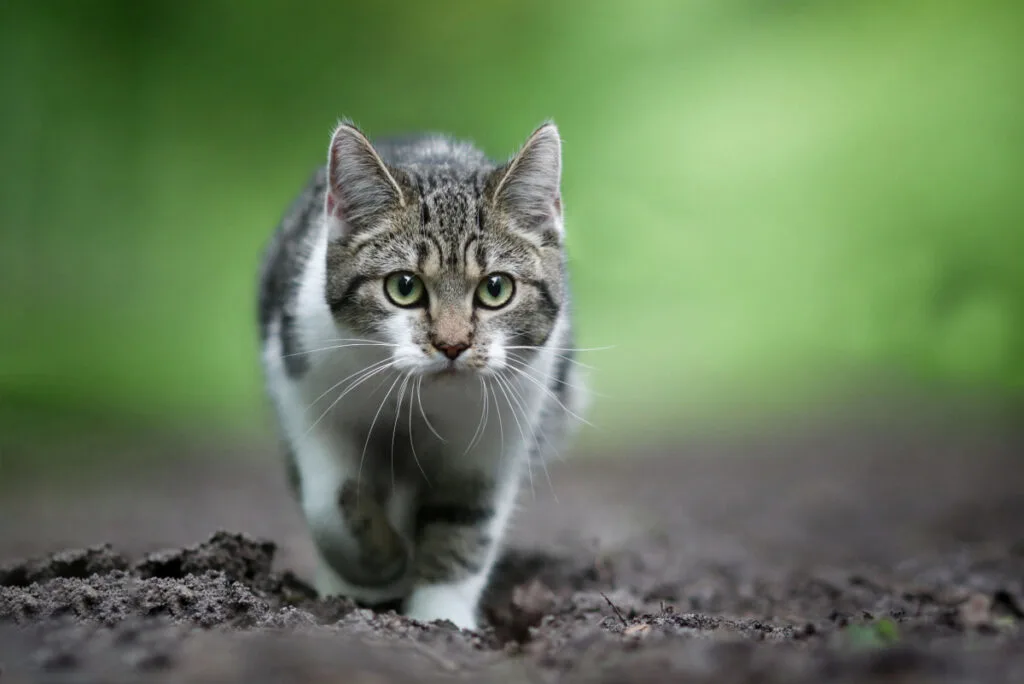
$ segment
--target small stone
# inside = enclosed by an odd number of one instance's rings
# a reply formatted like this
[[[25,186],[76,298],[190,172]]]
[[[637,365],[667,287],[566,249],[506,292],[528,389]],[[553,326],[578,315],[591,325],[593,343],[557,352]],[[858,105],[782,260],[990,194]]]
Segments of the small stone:
[[[623,633],[628,636],[642,636],[649,632],[651,629],[650,625],[646,623],[636,623],[626,628]]]
[[[971,596],[963,603],[959,606],[959,617],[964,626],[969,627],[977,627],[990,625],[992,620],[992,601],[987,595],[978,593]]]

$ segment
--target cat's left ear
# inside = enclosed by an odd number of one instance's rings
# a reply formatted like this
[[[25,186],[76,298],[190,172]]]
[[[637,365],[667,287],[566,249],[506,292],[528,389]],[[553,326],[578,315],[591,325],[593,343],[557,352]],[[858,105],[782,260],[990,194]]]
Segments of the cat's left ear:
[[[561,195],[561,138],[556,125],[549,120],[533,132],[518,153],[497,172],[499,179],[494,195],[494,205],[506,212],[523,228],[544,230],[553,229],[560,234],[563,229]]]

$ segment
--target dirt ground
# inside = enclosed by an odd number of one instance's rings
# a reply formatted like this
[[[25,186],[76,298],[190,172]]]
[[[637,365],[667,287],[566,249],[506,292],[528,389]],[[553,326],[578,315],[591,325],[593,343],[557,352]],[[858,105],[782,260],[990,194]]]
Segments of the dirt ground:
[[[751,437],[714,440],[613,459],[579,459],[558,466],[526,489],[510,540],[483,607],[488,626],[474,634],[444,624],[420,625],[388,612],[372,612],[340,599],[318,600],[308,586],[310,548],[278,462],[265,452],[207,447],[162,468],[122,466],[115,479],[31,479],[0,498],[0,684],[19,682],[441,682],[692,682],[786,684],[833,682],[1024,682],[1024,421],[977,421],[961,414],[833,422]]]

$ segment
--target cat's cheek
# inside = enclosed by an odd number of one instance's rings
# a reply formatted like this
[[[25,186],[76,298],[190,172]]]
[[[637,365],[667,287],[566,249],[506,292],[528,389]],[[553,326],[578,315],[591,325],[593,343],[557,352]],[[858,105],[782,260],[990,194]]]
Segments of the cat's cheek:
[[[422,336],[417,334],[417,322],[416,315],[403,311],[390,315],[383,328],[386,343],[393,344],[393,356],[396,362],[396,367],[400,370],[413,370],[420,369],[429,359],[427,349],[423,343],[417,343],[417,338]]]
[[[412,335],[413,327],[410,314],[405,311],[393,311],[387,312],[387,318],[380,327],[383,333],[386,338],[385,342],[396,345],[401,349],[413,344]]]
[[[504,333],[496,332],[482,354],[484,361],[482,371],[486,373],[499,371],[507,367],[508,364],[507,339]]]

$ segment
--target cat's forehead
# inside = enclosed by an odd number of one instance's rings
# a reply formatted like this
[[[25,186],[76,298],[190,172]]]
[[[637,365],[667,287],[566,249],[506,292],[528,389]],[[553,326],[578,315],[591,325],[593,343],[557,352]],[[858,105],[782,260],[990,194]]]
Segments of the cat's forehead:
[[[497,268],[515,273],[532,273],[538,266],[538,254],[526,240],[505,230],[490,215],[486,192],[489,168],[469,168],[438,164],[427,168],[410,165],[403,166],[407,208],[392,220],[390,230],[369,240],[359,254],[364,264],[380,271],[408,268],[432,278],[478,276],[488,269]]]
[[[386,233],[373,240],[360,255],[382,270],[407,268],[432,278],[449,277],[480,277],[486,270],[496,268],[518,274],[532,273],[538,266],[539,255],[529,242],[485,219],[485,201],[464,185],[439,186],[417,198],[421,210],[406,212],[403,220]]]
[[[428,227],[436,227],[442,230],[464,231],[482,228],[479,221],[482,198],[480,190],[466,183],[446,182],[424,187],[420,196],[421,208],[421,222]]]

